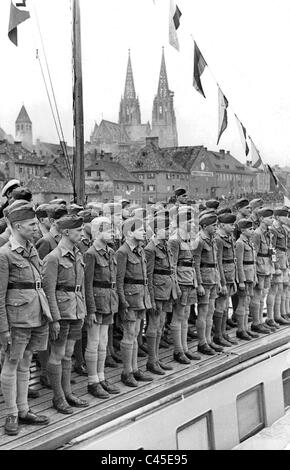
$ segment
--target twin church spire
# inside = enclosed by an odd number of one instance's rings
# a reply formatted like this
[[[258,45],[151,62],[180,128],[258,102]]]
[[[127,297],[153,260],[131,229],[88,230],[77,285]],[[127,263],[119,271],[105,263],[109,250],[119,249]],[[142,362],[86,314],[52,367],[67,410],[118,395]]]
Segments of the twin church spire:
[[[178,140],[174,107],[173,101],[174,93],[170,91],[168,81],[164,50],[163,47],[160,74],[159,78],[157,94],[154,100],[152,118],[152,124],[151,137],[159,137],[159,143],[160,147],[174,147],[178,146]],[[136,93],[131,58],[131,54],[129,49],[128,62],[124,94],[122,97],[120,105],[119,124],[124,125],[126,129],[129,127],[142,125],[139,99]]]

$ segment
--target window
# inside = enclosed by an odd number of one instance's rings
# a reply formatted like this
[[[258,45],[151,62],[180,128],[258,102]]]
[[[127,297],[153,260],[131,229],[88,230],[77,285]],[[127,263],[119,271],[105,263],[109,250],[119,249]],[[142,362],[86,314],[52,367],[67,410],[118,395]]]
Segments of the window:
[[[147,187],[147,191],[150,192],[156,191],[156,186],[154,185],[148,185]]]
[[[97,177],[100,178],[101,176],[101,172],[99,171],[95,172],[97,173]]]
[[[22,174],[23,172],[23,167],[19,167],[19,174]]]
[[[263,394],[263,386],[264,385],[260,384],[253,388],[248,390],[237,397],[237,409],[238,423],[240,442],[242,442],[257,433],[265,427],[264,405]]]
[[[148,173],[147,178],[148,179],[155,179],[155,174],[153,173]]]
[[[91,171],[87,171],[87,176],[90,177],[91,177]]]
[[[214,450],[214,438],[211,412],[209,412],[185,424],[177,429],[176,434],[177,446],[177,450]]]
[[[176,177],[177,180],[179,180],[179,174],[177,174]]]
[[[166,179],[169,180],[171,179],[171,174],[166,173],[168,174],[166,174]]]

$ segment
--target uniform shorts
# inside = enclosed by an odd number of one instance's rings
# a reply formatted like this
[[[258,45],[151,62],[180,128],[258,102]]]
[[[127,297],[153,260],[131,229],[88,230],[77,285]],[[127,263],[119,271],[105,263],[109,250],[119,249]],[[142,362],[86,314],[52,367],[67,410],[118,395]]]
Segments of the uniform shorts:
[[[114,322],[114,314],[106,314],[98,313],[98,312],[94,315],[96,315],[97,324],[102,325],[112,325]]]
[[[145,320],[145,310],[137,310],[130,308],[129,308],[125,311],[120,311],[120,315],[121,321],[122,323],[129,322],[135,322],[138,320]]]
[[[169,313],[173,312],[172,311],[172,300],[155,300],[157,311]]]
[[[203,286],[205,291],[205,295],[201,296],[198,296],[198,304],[201,305],[205,305],[209,304],[210,300],[215,300],[217,297],[218,296],[217,291],[217,285],[206,285],[204,284]]]
[[[27,350],[32,352],[45,351],[48,345],[49,329],[48,324],[35,328],[17,328],[12,327],[11,332],[12,344],[8,348],[6,352],[10,360],[19,360],[23,359],[24,352]]]
[[[197,301],[197,297],[196,290],[193,286],[179,285],[181,291],[181,295],[180,298],[175,301],[176,304],[180,304],[182,306],[190,306],[196,303]]]
[[[260,290],[267,289],[270,287],[271,283],[271,275],[266,275],[268,276],[257,274],[258,280],[258,282],[256,286],[255,285],[255,290]]]
[[[61,320],[59,321],[60,325],[60,330],[59,335],[56,341],[53,342],[54,345],[59,346],[64,346],[68,339],[69,340],[76,341],[81,339],[82,337],[82,329],[84,322],[85,321],[78,319],[80,320]]]

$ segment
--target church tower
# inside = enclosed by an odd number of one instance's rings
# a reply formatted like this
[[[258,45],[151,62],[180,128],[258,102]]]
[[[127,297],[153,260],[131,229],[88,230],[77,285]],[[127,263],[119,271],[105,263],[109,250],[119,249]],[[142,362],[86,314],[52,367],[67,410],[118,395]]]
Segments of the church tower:
[[[159,137],[159,145],[161,148],[170,147],[178,147],[178,138],[175,113],[174,108],[174,93],[169,88],[164,52],[164,48],[163,48],[160,74],[157,94],[154,100],[152,118],[152,128],[151,137]]]
[[[21,109],[15,124],[15,131],[16,141],[21,141],[25,146],[26,144],[29,148],[33,146],[32,124],[32,123],[26,110],[25,106],[23,105]]]
[[[141,116],[139,100],[136,94],[132,67],[131,60],[130,49],[129,54],[128,62],[126,79],[124,95],[121,100],[120,106],[119,119],[119,124],[127,126],[135,126],[141,124]]]

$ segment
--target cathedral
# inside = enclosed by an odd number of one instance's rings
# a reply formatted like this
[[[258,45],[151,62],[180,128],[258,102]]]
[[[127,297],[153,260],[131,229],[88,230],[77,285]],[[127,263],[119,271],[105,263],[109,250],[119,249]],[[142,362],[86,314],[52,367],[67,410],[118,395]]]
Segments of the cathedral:
[[[118,123],[105,120],[101,120],[100,126],[96,124],[90,139],[90,145],[100,151],[110,152],[114,154],[127,149],[140,149],[145,145],[147,137],[158,137],[160,148],[174,147],[178,147],[178,140],[175,111],[174,110],[174,94],[169,88],[164,49],[163,47],[160,73],[157,94],[154,99],[152,115],[152,127],[149,122],[142,125],[139,99],[136,93],[132,65],[130,51],[129,54],[124,94],[121,99]]]

